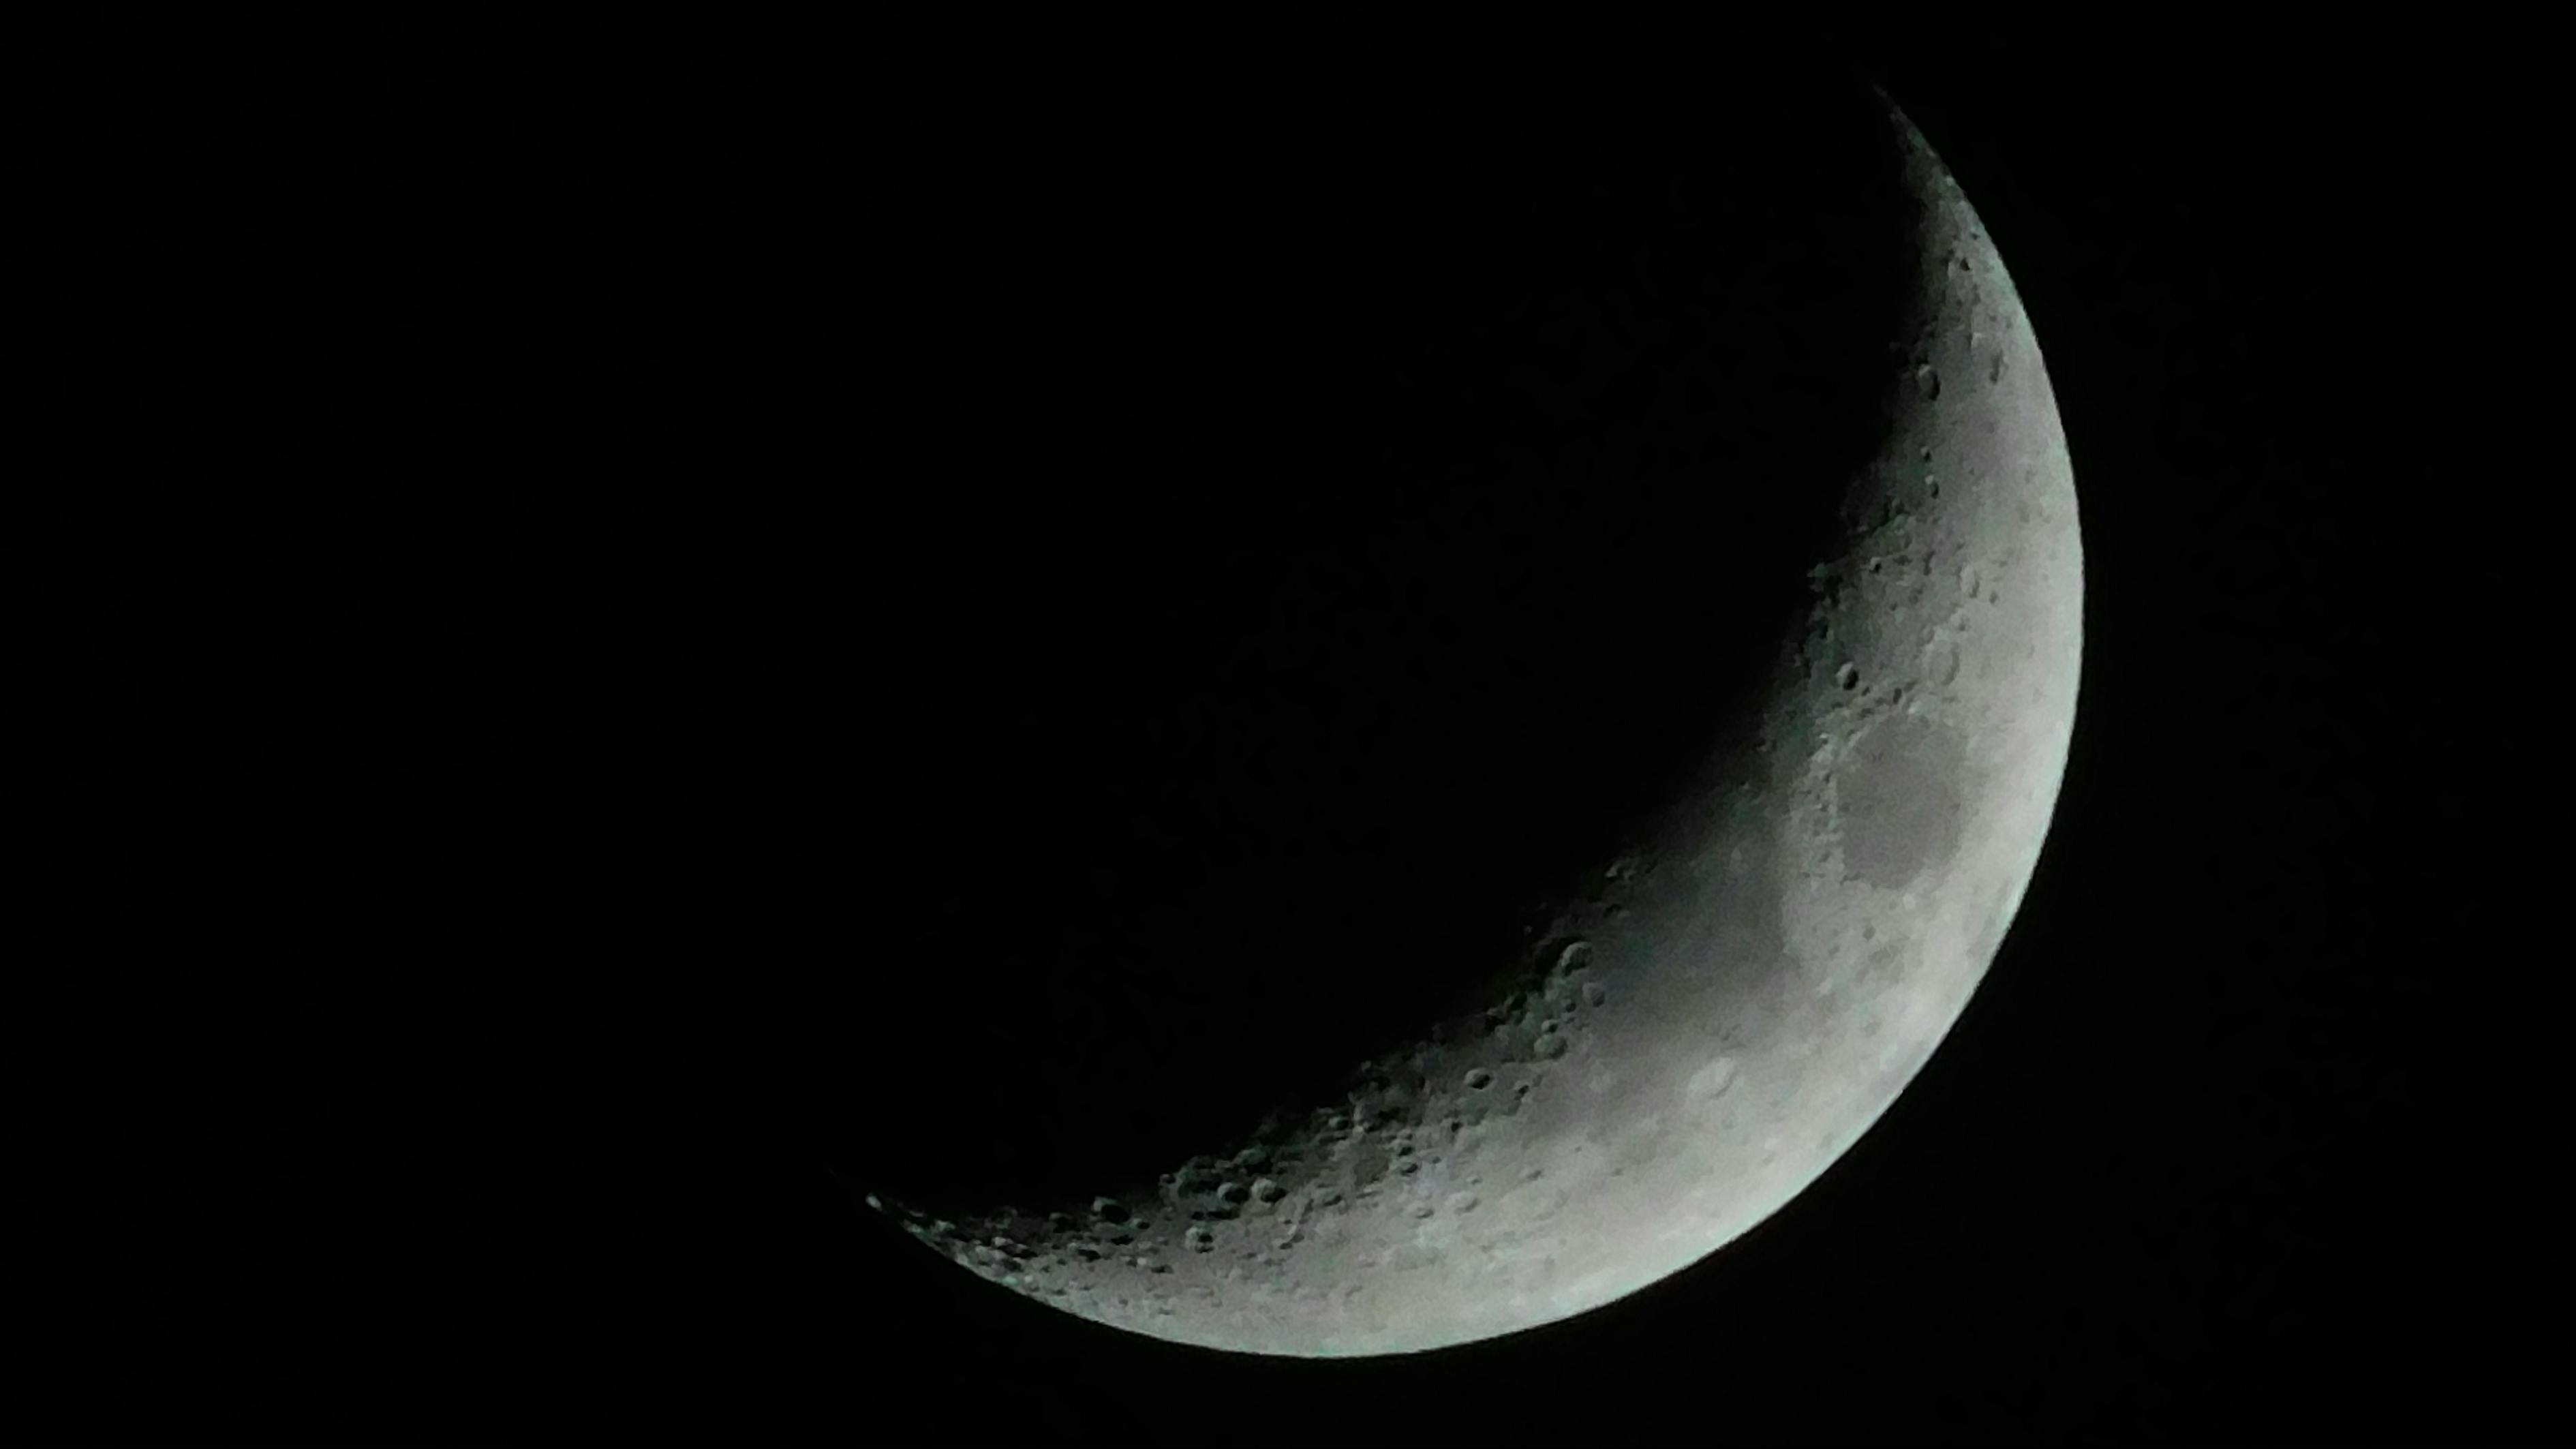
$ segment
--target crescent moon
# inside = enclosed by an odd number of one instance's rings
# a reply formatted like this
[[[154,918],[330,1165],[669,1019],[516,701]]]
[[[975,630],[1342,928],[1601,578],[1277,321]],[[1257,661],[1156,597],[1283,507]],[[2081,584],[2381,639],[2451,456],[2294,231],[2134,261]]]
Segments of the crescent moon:
[[[884,1191],[869,1200],[921,1241],[983,1277],[1099,1324],[1221,1350],[1315,1358],[1410,1353],[1492,1337],[1585,1313],[1684,1269],[1743,1235],[1815,1181],[1904,1091],[1960,1015],[2002,943],[2038,861],[2068,756],[2082,654],[2082,554],[2071,462],[2038,340],[1993,243],[1960,188],[1910,121],[1881,98],[1916,222],[1913,332],[1889,352],[1885,445],[1848,479],[1839,543],[1814,559],[1806,615],[1780,644],[1755,727],[1722,740],[1640,845],[1599,871],[1600,888],[1537,931],[1491,995],[1361,1065],[1339,1098],[1283,1107],[1285,1127],[1174,1162],[1157,1180],[1108,1183],[1084,1199],[944,1216]]]

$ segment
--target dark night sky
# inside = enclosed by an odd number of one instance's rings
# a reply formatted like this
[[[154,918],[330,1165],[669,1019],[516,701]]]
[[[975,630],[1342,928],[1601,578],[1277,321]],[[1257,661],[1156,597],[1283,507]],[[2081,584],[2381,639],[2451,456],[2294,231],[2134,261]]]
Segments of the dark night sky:
[[[794,1058],[826,1042],[916,1065],[927,1011],[1009,1013],[918,917],[1010,911],[962,826],[922,833],[931,673],[957,623],[928,579],[976,519],[1104,548],[1101,515],[1036,497],[1122,440],[1023,420],[1009,387],[943,390],[957,351],[994,346],[977,281],[1069,240],[992,219],[1014,185],[1080,186],[994,137],[1054,135],[1103,95],[1178,128],[1192,104],[1081,66],[910,63],[901,44],[849,47],[850,67],[670,46],[466,48],[351,40],[328,65],[276,48],[104,36],[11,64],[12,150],[40,204],[22,214],[10,390],[36,402],[39,465],[11,469],[12,776],[39,926],[9,966],[5,1309],[36,1332],[38,1374],[92,1401],[306,1426],[509,1409],[562,1425],[787,1419],[865,1435],[886,1415],[950,1433],[1357,1437],[1681,1425],[1759,1440],[2077,1439],[2394,1419],[2482,1393],[2419,1302],[2446,1241],[2425,1223],[2421,1160],[2364,1170],[2420,1134],[2423,1036],[2393,965],[2465,956],[2457,860],[2395,844],[2465,819],[2466,787],[2420,767],[2443,720],[2414,682],[2452,667],[2429,580],[2358,540],[2389,489],[2423,473],[2415,432],[2476,385],[2392,386],[2389,340],[2479,301],[2476,249],[2421,191],[2462,182],[2425,95],[2322,70],[1974,80],[1929,61],[1874,72],[1952,165],[2002,248],[2044,344],[2076,465],[2087,551],[2085,690],[2058,820],[2019,919],[1975,1002],[1919,1081],[1845,1160],[1768,1225],[1690,1272],[1581,1321],[1413,1361],[1315,1365],[1228,1359],[1120,1337],[977,1284],[861,1210],[831,1164],[834,1113]],[[1598,74],[1423,91],[1457,115],[1588,113]],[[937,1085],[845,1113],[938,1114]],[[2400,526],[2441,557],[2446,516],[2423,503]],[[1220,489],[1191,528],[1255,525]],[[995,582],[987,611],[1056,607]]]

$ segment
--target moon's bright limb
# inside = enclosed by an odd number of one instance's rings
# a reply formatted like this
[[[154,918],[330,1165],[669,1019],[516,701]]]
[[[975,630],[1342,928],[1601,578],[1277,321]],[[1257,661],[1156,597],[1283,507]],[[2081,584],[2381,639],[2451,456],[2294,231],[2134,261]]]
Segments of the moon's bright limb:
[[[1892,428],[1877,459],[1850,480],[1842,548],[1816,561],[1805,629],[1784,643],[1758,733],[1720,746],[1647,846],[1607,868],[1604,887],[1529,940],[1523,985],[1365,1065],[1339,1100],[1291,1105],[1259,1140],[1217,1144],[1151,1182],[1105,1183],[1095,1197],[949,1219],[883,1200],[916,1237],[978,1273],[1085,1317],[1152,1336],[1228,1350],[1307,1356],[1398,1354],[1486,1338],[1579,1314],[1650,1284],[1727,1245],[1806,1188],[1877,1119],[1945,1036],[1993,958],[2033,872],[2067,759],[2081,656],[2081,553],[2071,464],[2036,337],[1994,247],[1958,187],[1911,124],[1890,113],[1906,184],[1921,204],[1916,329],[1889,357]]]

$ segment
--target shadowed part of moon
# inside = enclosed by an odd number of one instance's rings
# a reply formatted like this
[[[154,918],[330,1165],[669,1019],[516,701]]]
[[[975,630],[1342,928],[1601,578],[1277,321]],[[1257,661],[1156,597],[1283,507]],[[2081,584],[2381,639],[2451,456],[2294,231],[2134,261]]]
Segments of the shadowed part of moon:
[[[872,659],[895,741],[868,828],[918,847],[868,886],[919,926],[902,968],[819,982],[800,1010],[816,1103],[891,1099],[919,1105],[849,1123],[868,1159],[966,1202],[1154,1170],[1338,1076],[1484,988],[1544,918],[1681,790],[1715,738],[1755,707],[1780,635],[1806,604],[1805,562],[1832,543],[1842,485],[1885,435],[1880,350],[1907,306],[1912,214],[1869,108],[1791,96],[1721,104],[1689,129],[1640,129],[1610,149],[1547,125],[1455,135],[1396,112],[1322,134],[1252,107],[1214,111],[1185,134],[1151,116],[1046,126],[972,198],[915,295],[947,299],[925,334],[925,413],[953,417],[959,451],[901,546],[952,568]],[[852,1064],[830,1022],[900,1021],[893,1040]],[[1786,126],[1802,147],[1720,144]],[[1010,1149],[960,1151],[957,1123]]]
[[[1950,858],[1960,840],[1969,753],[1955,732],[1929,719],[1896,713],[1861,734],[1837,772],[1844,858],[1847,872],[1864,883],[1900,890]]]

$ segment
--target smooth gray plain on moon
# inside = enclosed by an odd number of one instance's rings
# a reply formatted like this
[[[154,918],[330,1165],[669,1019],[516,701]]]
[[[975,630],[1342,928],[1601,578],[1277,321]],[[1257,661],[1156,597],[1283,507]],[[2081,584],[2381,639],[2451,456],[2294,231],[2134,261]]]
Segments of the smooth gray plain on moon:
[[[1818,561],[1804,632],[1784,641],[1758,737],[1719,744],[1650,847],[1608,865],[1609,886],[1531,938],[1522,986],[1356,1071],[1341,1101],[1282,1105],[1288,1128],[1260,1144],[1218,1143],[1150,1183],[1104,1183],[1097,1198],[952,1221],[882,1202],[916,1237],[983,1276],[1105,1325],[1218,1349],[1304,1357],[1416,1352],[1500,1335],[1576,1315],[1656,1282],[1732,1242],[1807,1187],[1879,1117],[1949,1031],[1994,957],[2035,868],[2067,758],[2081,659],[2082,556],[2071,464],[2036,338],[1999,257],[1960,189],[1908,121],[1890,113],[1922,211],[1919,334],[1892,373],[1895,424],[1881,456],[1850,481],[1843,551]]]

